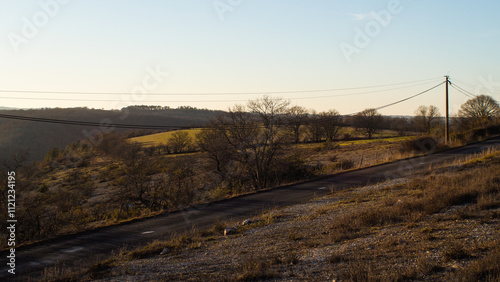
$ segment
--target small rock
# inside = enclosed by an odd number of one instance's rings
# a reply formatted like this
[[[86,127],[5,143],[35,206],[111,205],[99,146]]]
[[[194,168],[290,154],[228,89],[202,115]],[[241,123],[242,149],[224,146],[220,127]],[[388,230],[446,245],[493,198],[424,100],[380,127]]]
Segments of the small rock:
[[[248,225],[253,223],[254,221],[250,219],[247,219],[243,221],[242,224],[244,226]]]
[[[237,232],[237,228],[233,227],[228,227],[224,229],[224,236],[231,235],[231,234],[235,234]]]
[[[169,253],[169,249],[168,248],[164,248],[160,254],[161,255],[165,255]]]

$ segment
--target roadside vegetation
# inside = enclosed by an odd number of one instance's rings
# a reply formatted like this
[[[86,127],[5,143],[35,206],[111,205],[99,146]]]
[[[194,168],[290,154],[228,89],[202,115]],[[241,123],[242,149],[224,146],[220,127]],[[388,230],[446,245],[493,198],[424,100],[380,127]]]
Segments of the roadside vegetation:
[[[17,171],[17,215],[19,222],[17,244],[26,244],[58,236],[186,208],[194,205],[314,178],[320,176],[369,166],[423,154],[428,154],[454,146],[480,140],[500,133],[497,116],[498,112],[490,111],[476,120],[464,110],[460,118],[455,119],[453,141],[447,145],[443,144],[443,125],[433,107],[420,107],[413,118],[383,117],[377,111],[369,109],[355,116],[342,117],[335,109],[320,113],[312,113],[283,99],[266,96],[243,105],[238,105],[219,115],[203,128],[188,131],[182,130],[142,137],[148,144],[129,138],[133,133],[106,133],[99,137],[99,142],[91,142],[87,139],[70,144],[63,149],[52,148],[42,162],[29,162],[29,154],[17,154],[3,164],[5,171]],[[142,107],[130,107],[134,112],[156,110]],[[0,215],[0,228],[4,228],[6,212]],[[2,193],[1,201],[5,207],[7,193]],[[6,246],[6,239],[1,237],[1,248]],[[0,183],[5,183],[5,175],[1,175]],[[473,101],[463,107],[475,106]]]

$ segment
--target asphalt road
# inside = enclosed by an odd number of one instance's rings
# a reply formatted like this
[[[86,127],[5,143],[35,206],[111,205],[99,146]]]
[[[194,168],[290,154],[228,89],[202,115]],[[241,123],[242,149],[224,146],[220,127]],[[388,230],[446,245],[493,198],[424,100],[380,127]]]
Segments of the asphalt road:
[[[0,253],[1,266],[0,281],[13,280],[25,280],[27,276],[38,277],[45,267],[73,263],[82,264],[89,263],[92,258],[109,255],[113,251],[125,246],[132,246],[149,242],[158,239],[166,239],[173,233],[179,233],[189,230],[194,227],[201,229],[211,227],[217,220],[242,220],[259,214],[265,210],[275,207],[280,207],[307,202],[314,198],[322,196],[334,191],[356,186],[370,185],[390,179],[402,178],[430,168],[440,163],[447,162],[472,154],[479,153],[492,147],[500,146],[500,136],[483,142],[443,152],[353,171],[326,177],[316,180],[276,188],[258,193],[242,196],[205,205],[178,212],[166,214],[143,220],[64,237],[30,246],[21,247],[16,250],[16,275],[8,274],[6,251]],[[432,146],[427,147],[432,150]]]

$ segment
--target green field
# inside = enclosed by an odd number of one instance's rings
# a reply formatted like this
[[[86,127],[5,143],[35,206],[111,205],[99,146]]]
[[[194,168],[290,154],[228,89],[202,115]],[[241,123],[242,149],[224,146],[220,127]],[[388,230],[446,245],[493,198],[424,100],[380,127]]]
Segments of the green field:
[[[195,129],[190,129],[174,131],[165,132],[149,135],[132,138],[128,139],[130,142],[134,142],[143,144],[148,147],[150,146],[154,146],[165,145],[174,132],[187,132],[192,139],[195,140],[196,136],[196,134],[200,132],[202,130],[199,128],[193,128]]]

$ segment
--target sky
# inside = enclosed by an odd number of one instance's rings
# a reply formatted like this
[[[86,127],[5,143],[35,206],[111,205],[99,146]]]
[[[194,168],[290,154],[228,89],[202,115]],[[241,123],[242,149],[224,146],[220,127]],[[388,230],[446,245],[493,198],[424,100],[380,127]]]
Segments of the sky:
[[[0,0],[0,107],[30,108],[51,107],[81,107],[115,109],[130,105],[188,106],[225,110],[236,104],[244,104],[265,94],[290,100],[292,104],[320,112],[332,109],[347,114],[392,103],[420,93],[442,83],[448,74],[453,86],[463,89],[462,93],[450,87],[450,114],[454,114],[471,95],[486,94],[500,101],[500,22],[497,17],[500,1],[465,1],[395,0],[373,1],[317,0],[51,0],[28,1]],[[445,84],[412,99],[380,110],[383,115],[412,115],[420,105],[436,105],[443,114],[445,110]]]

